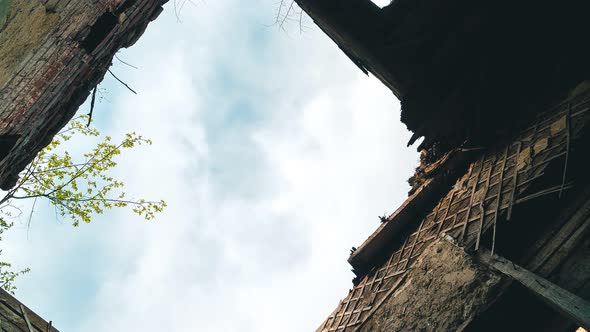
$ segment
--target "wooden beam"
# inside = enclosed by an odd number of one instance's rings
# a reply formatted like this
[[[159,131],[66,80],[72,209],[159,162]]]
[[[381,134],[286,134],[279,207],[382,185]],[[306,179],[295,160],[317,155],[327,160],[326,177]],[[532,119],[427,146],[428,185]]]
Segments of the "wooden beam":
[[[34,331],[40,331],[47,326],[47,322],[42,318],[19,301],[10,294],[4,290],[0,288],[0,316],[3,316],[2,320],[2,324],[6,325],[7,324],[18,327],[18,331],[27,331],[30,324]],[[60,332],[55,327],[51,326],[45,331],[49,332]]]
[[[28,332],[34,332],[33,328],[29,319],[27,315],[27,313],[23,305],[21,303],[20,305],[20,309],[24,319],[26,323],[28,328]]]
[[[518,282],[524,286],[543,301],[566,317],[575,322],[587,330],[590,330],[590,302],[585,300],[549,281],[515,264],[509,260],[496,255],[492,256],[486,251],[480,251],[477,256],[479,261]]]

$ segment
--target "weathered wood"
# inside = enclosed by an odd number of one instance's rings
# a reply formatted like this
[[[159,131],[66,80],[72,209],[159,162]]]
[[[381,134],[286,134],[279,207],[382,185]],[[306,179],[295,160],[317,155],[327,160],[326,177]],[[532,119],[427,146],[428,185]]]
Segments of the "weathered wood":
[[[568,105],[566,116],[566,152],[561,186],[559,193],[559,198],[561,198],[564,189],[567,176],[568,163],[570,151],[571,141],[571,123],[570,119],[571,115],[571,111],[572,107],[570,102]]]
[[[493,256],[486,252],[479,252],[478,257],[479,261],[498,271],[523,285],[547,304],[559,312],[586,329],[590,329],[590,303],[545,279],[515,264],[509,260],[495,255]]]
[[[20,305],[20,309],[24,319],[27,325],[28,331],[31,332],[35,332],[32,327],[26,311],[23,305],[21,303]]]
[[[1,329],[0,331],[3,332],[20,332],[24,331],[21,326],[18,326],[12,323],[13,322],[9,319],[8,319],[2,315],[0,315],[1,324],[0,325]]]
[[[420,233],[424,224],[424,220],[423,219],[417,231],[411,248],[408,254],[408,257],[404,266],[404,270],[407,269],[409,263],[413,252],[420,235]]]
[[[471,209],[472,209],[473,199],[477,191],[477,187],[479,183],[479,180],[483,171],[485,160],[485,154],[481,156],[480,164],[481,164],[480,168],[476,177],[475,183],[473,185],[472,190],[467,208],[467,210],[460,237],[462,241],[463,240],[466,233],[467,228],[469,221]],[[469,181],[469,178],[466,180]]]
[[[376,310],[396,291],[397,291],[399,287],[405,279],[405,275],[402,275],[391,287],[379,302],[374,305],[365,318],[355,330],[355,332],[359,332],[363,325],[366,321],[367,321],[369,317],[373,315]]]
[[[587,234],[588,230],[580,232],[580,228],[589,229],[583,225],[589,223],[590,213],[590,200],[587,200],[583,205],[574,204],[577,208],[575,213],[571,216],[567,216],[568,220],[564,225],[560,225],[558,229],[552,229],[545,233],[546,238],[538,240],[538,244],[531,247],[531,252],[526,256],[534,255],[527,264],[528,268],[544,275],[551,272],[561,261],[564,257],[568,255],[572,247],[571,243],[576,242]],[[551,258],[552,264],[547,264]],[[568,241],[570,244],[563,246]],[[556,255],[557,251],[561,253]]]
[[[566,260],[569,255],[574,251],[578,244],[582,242],[582,240],[586,238],[590,232],[590,219],[586,219],[584,223],[577,228],[565,242],[557,248],[557,250],[550,256],[545,265],[545,268],[540,269],[544,272],[549,273],[552,269],[556,268],[559,264]]]
[[[452,190],[448,205],[446,209],[443,217],[437,228],[437,229],[433,237],[438,237],[445,221],[446,221],[447,217],[455,196],[456,191],[454,190]]]
[[[28,327],[22,312],[26,312],[26,317],[34,331],[43,331],[47,326],[47,322],[42,318],[7,292],[1,289],[0,290],[0,314],[6,318],[6,320],[19,327],[23,331],[27,331]],[[59,332],[55,327],[52,326],[46,331],[51,332]]]
[[[497,158],[494,154],[488,174],[483,195],[482,195],[479,207],[480,211],[480,221],[476,241],[475,250],[478,250],[482,233],[485,216],[484,202],[489,190],[494,166]],[[499,191],[501,191],[501,183],[500,181]],[[506,157],[504,154],[504,158]],[[506,150],[507,152],[507,147]],[[494,230],[495,232],[495,227]]]
[[[507,221],[511,219],[512,212],[515,195],[517,186],[518,174],[517,160],[518,160],[522,147],[522,142],[518,141],[517,144],[517,150],[515,156],[515,162],[513,174],[512,189],[510,194],[509,205],[510,203],[508,210],[506,219]]]
[[[492,240],[491,253],[493,254],[495,248],[495,244],[497,229],[497,221],[499,214],[500,209],[502,192],[503,178],[508,157],[509,146],[506,146],[504,154],[501,169],[499,176],[498,185],[499,185],[498,192],[496,199],[496,207],[494,212],[494,216],[492,220],[493,224],[493,229]],[[484,218],[482,218],[481,223],[483,227]],[[476,246],[476,251],[478,248]]]
[[[19,309],[11,307],[0,301],[0,315],[2,318],[4,325],[12,327],[12,330],[21,331],[27,331],[28,329],[25,322]]]
[[[447,164],[445,164],[445,176],[436,177],[428,180],[405,201],[392,215],[388,217],[388,221],[380,224],[379,228],[365,240],[349,258],[348,261],[353,267],[357,276],[364,276],[379,261],[380,255],[384,249],[389,247],[396,236],[412,222],[416,222],[423,217],[424,207],[430,205],[435,206],[441,196],[448,193],[448,189],[467,169],[468,163],[472,157],[467,153],[455,152],[448,159]]]

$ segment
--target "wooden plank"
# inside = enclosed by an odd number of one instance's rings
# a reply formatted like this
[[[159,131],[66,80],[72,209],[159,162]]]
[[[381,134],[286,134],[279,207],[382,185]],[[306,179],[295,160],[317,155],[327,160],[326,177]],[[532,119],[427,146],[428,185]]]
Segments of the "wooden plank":
[[[565,224],[559,223],[559,228],[554,228],[548,229],[545,233],[547,238],[539,240],[539,244],[536,244],[531,247],[531,251],[527,256],[532,255],[526,267],[543,275],[552,271],[560,261],[552,264],[545,264],[554,256],[556,252],[562,252],[571,245],[564,246],[564,243],[571,242],[584,237],[584,232],[579,236],[575,236],[588,220],[590,217],[590,201],[586,195],[584,204],[574,203],[576,209],[572,216],[566,216],[567,220]],[[564,258],[568,253],[557,255]],[[590,194],[590,187],[585,190]]]
[[[566,260],[569,255],[575,250],[579,243],[581,243],[583,239],[587,238],[587,237],[590,232],[590,219],[586,219],[586,221],[576,229],[574,233],[560,246],[552,254],[546,262],[544,267],[539,270],[545,273],[550,273],[553,269]]]
[[[356,332],[360,331],[365,322],[367,322],[369,319],[377,310],[392,294],[398,290],[400,285],[405,281],[406,277],[405,273],[396,281],[383,297],[376,305],[374,305],[365,318],[360,324],[354,331]]]
[[[366,278],[363,278],[362,285],[359,290],[360,291],[358,296],[355,302],[353,303],[351,311],[352,311],[348,317],[348,318],[344,323],[345,327],[349,325],[353,316],[354,311],[356,310],[358,305],[363,303],[360,303],[363,298],[364,298],[363,294],[368,281],[368,278],[364,277]],[[351,298],[348,303],[352,300],[352,295]],[[354,290],[352,294],[353,296],[354,294]],[[343,312],[346,313],[346,310]]]
[[[506,219],[507,221],[511,219],[512,212],[514,199],[515,199],[515,194],[517,186],[518,172],[518,164],[517,166],[519,156],[522,146],[522,142],[519,141],[517,147],[513,174],[512,189],[510,194],[509,205]]]
[[[1,332],[22,332],[24,331],[21,327],[14,324],[13,324],[11,320],[6,318],[4,315],[0,315],[1,325]]]
[[[420,235],[420,233],[424,224],[425,220],[422,220],[418,229],[416,233],[414,241],[408,255],[408,258],[405,264],[404,269],[405,270],[407,269],[413,252],[417,242]]]
[[[0,302],[0,315],[2,318],[4,324],[10,323],[10,325],[16,327],[15,331],[27,331],[28,328],[19,310],[8,305],[4,302]]]
[[[436,237],[438,236],[443,225],[447,217],[455,196],[456,191],[453,189],[451,193],[451,197],[450,197],[448,205],[446,209],[443,217],[437,228],[436,233],[435,231],[434,237]]]
[[[484,169],[485,159],[485,154],[481,157],[480,161],[480,165],[481,165],[472,188],[472,190],[467,208],[466,216],[464,221],[460,238],[463,242],[466,231],[470,216],[470,213],[472,208],[473,200],[474,196],[477,191],[477,187],[479,183],[479,180]],[[469,181],[469,178],[466,180]]]
[[[562,314],[575,322],[587,330],[590,330],[590,302],[587,301],[577,296],[545,279],[506,259],[495,255],[493,256],[486,252],[479,252],[478,257],[479,261],[485,264],[507,276],[523,285],[538,297],[550,306]]]
[[[11,317],[6,318],[15,318],[20,315],[20,320],[13,323],[18,326],[25,325],[21,327],[25,332],[28,327],[24,324],[20,306],[23,304],[15,298],[10,294],[2,289],[0,289],[0,304],[5,306],[11,310],[2,310]],[[46,328],[48,323],[42,318],[34,312],[27,307],[28,306],[23,305],[31,325],[35,330],[42,331]],[[55,327],[51,326],[48,332],[59,332]]]
[[[35,332],[27,315],[26,311],[23,305],[21,303],[20,305],[20,309],[24,319],[27,325],[28,331],[31,332]]]
[[[501,202],[501,198],[503,186],[503,178],[505,170],[508,157],[508,147],[506,147],[504,153],[498,184],[499,182],[498,192],[496,202],[496,206],[493,219],[492,218],[493,226],[492,242],[491,253],[493,254],[495,248],[495,244],[497,229],[497,225]],[[483,216],[481,223],[483,227],[484,219]],[[476,249],[477,251],[477,246]]]
[[[365,240],[349,258],[348,261],[356,271],[357,276],[363,276],[377,263],[376,258],[387,249],[396,238],[401,235],[401,231],[406,229],[408,225],[421,219],[427,207],[433,206],[444,196],[449,193],[449,189],[464,172],[471,160],[471,155],[467,153],[463,153],[459,151],[453,151],[444,166],[440,166],[445,169],[444,176],[436,176],[428,180],[411,196],[389,217],[387,222],[382,223],[376,231]]]
[[[561,198],[564,189],[567,176],[567,172],[569,156],[571,144],[571,120],[570,122],[571,115],[571,111],[572,107],[570,102],[568,105],[566,116],[566,151],[564,167],[561,186],[559,193],[559,198]]]
[[[485,216],[485,210],[484,205],[485,199],[489,191],[491,178],[492,178],[493,169],[495,165],[497,158],[495,154],[492,159],[491,165],[488,174],[483,195],[482,195],[479,207],[480,211],[480,221],[476,241],[475,250],[477,251],[479,247]],[[499,191],[501,191],[501,187],[502,185],[500,181],[499,187]],[[505,153],[504,158],[507,157]],[[506,147],[505,151],[508,152]]]

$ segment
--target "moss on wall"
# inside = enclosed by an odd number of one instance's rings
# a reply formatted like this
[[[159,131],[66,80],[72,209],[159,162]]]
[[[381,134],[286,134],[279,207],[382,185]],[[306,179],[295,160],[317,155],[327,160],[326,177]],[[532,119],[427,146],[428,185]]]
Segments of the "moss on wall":
[[[18,70],[22,61],[25,60],[32,50],[40,46],[44,36],[54,28],[59,20],[59,16],[54,13],[47,13],[44,6],[36,0],[0,0],[0,23],[5,22],[0,27],[0,88],[2,88]]]

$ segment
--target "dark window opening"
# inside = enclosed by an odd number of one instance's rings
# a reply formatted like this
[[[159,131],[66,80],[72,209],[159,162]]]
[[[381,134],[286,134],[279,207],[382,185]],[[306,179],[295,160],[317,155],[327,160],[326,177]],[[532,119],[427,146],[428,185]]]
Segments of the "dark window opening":
[[[9,153],[16,144],[20,135],[1,135],[0,138],[0,160],[4,159]]]
[[[107,37],[117,24],[117,17],[113,14],[109,12],[102,14],[91,28],[89,33],[85,39],[81,43],[82,48],[88,53],[92,53],[103,40]]]

